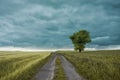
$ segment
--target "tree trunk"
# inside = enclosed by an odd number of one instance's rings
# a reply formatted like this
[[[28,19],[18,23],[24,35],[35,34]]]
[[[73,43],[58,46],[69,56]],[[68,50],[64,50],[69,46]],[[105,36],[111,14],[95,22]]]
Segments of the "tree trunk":
[[[79,49],[79,53],[81,53],[81,49]]]

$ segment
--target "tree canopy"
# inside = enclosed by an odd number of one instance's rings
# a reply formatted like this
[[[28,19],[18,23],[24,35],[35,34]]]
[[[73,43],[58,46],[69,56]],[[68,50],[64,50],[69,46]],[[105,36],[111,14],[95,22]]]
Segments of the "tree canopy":
[[[74,46],[74,49],[77,51],[82,52],[80,51],[84,50],[86,43],[87,43],[91,42],[91,38],[89,32],[85,30],[81,30],[77,32],[76,32],[72,35],[70,36],[70,40],[71,39]]]

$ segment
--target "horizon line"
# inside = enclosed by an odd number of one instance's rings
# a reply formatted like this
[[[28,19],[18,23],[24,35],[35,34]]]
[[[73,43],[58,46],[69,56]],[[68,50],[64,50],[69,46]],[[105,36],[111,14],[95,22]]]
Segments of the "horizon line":
[[[0,47],[0,51],[19,51],[32,52],[36,52],[49,51],[60,51],[58,50],[63,51],[68,51],[66,50],[73,51],[75,49],[72,48],[63,48],[53,49],[49,49],[35,48],[30,47],[32,48],[25,47],[27,48],[23,47]],[[101,49],[93,48],[85,48],[85,51],[91,51],[104,50],[120,50],[120,47],[112,47],[114,48],[110,47],[112,48],[105,48]]]

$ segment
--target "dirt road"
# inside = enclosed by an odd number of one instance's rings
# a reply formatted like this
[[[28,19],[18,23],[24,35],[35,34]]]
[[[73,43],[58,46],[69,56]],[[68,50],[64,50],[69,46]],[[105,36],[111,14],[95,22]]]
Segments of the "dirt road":
[[[55,52],[52,56],[50,61],[43,66],[43,67],[36,75],[32,80],[52,80],[54,76],[55,64],[56,58],[59,57],[60,57],[62,63],[62,67],[64,68],[65,75],[66,73],[67,80],[86,80],[82,78],[75,70],[74,66],[67,60],[66,60],[64,56],[60,55],[56,55],[56,54]]]
[[[67,60],[66,60],[64,56],[60,56],[62,63],[62,65],[64,69],[65,73],[67,77],[67,80],[86,80],[82,78],[75,70],[74,66]]]
[[[42,69],[40,69],[40,70],[32,80],[52,80],[54,76],[55,62],[57,56],[54,54],[53,53],[51,60],[42,67]]]

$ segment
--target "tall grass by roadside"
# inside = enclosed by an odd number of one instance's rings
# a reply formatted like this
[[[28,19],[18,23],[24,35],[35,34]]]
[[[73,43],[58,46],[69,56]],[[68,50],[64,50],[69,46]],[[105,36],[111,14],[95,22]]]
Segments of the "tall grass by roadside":
[[[47,60],[50,55],[50,53],[46,52],[39,53],[38,51],[38,53],[34,52],[0,52],[0,80],[30,80],[40,67],[44,66],[43,65]]]
[[[61,55],[63,55],[75,66],[76,70],[79,74],[83,76],[89,80],[120,80],[120,50],[115,50],[117,51],[112,50],[114,51],[91,51],[79,53],[70,51],[60,52],[58,52],[63,54]]]

